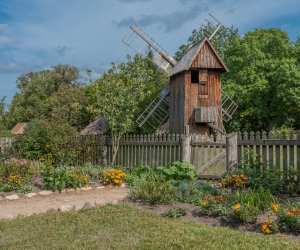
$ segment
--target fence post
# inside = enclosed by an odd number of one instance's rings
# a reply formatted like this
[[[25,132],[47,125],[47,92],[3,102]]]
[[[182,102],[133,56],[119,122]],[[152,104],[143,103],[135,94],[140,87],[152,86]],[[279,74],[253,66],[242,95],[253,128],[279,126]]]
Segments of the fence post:
[[[101,159],[101,163],[103,166],[107,166],[108,158],[108,140],[107,136],[101,136],[99,140],[100,144],[100,151]]]
[[[232,133],[226,136],[226,166],[227,170],[234,170],[238,162],[238,134],[236,133]]]
[[[181,135],[181,161],[185,161],[186,162],[191,163],[191,135]]]

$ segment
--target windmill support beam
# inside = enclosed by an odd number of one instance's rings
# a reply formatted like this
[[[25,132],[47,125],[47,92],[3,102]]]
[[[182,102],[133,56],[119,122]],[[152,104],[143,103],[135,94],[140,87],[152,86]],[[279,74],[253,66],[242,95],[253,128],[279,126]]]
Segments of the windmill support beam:
[[[158,45],[152,38],[136,25],[130,26],[130,28],[145,41],[162,56],[166,60],[174,66],[176,65],[177,61],[173,58],[159,46]]]

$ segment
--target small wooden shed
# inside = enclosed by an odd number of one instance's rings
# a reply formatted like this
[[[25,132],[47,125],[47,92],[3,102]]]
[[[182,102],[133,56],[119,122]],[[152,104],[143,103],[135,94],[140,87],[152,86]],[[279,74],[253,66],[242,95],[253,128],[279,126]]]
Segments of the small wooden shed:
[[[170,88],[169,133],[190,134],[194,133],[201,134],[209,133],[213,132],[208,124],[212,124],[217,128],[222,129],[222,113],[221,90],[221,81],[220,79],[221,73],[229,71],[226,66],[207,38],[192,46],[171,71],[170,82]]]

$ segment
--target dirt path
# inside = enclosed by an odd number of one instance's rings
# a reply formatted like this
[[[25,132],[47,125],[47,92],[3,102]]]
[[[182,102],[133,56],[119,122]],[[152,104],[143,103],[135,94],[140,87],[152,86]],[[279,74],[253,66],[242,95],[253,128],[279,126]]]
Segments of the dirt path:
[[[37,196],[30,198],[22,198],[17,200],[9,201],[0,201],[0,219],[11,219],[17,217],[18,215],[25,216],[31,215],[33,214],[44,213],[50,210],[57,210],[60,208],[64,207],[67,209],[73,207],[77,210],[83,208],[84,204],[88,202],[92,206],[98,205],[102,205],[110,203],[114,204],[125,199],[127,195],[127,191],[126,188],[113,188],[107,187],[104,189],[95,189],[87,191],[83,191],[66,193],[62,194],[54,193],[50,195],[46,196]]]

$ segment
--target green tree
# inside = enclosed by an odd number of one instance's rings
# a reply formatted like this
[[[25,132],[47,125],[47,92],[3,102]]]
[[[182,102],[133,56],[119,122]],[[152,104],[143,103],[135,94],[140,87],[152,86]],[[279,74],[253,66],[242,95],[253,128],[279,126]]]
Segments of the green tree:
[[[217,33],[211,41],[214,47],[218,52],[222,58],[224,58],[225,52],[228,47],[234,40],[239,38],[239,36],[238,29],[233,28],[235,27],[231,27],[229,28],[225,28],[221,31]],[[208,23],[208,25],[204,27],[205,28],[201,27],[198,29],[194,29],[188,40],[186,44],[181,44],[178,50],[175,54],[175,58],[176,60],[180,60],[183,55],[187,52],[188,48],[192,45],[202,41],[203,39],[207,37],[207,34],[211,34],[213,32],[214,28],[210,25]]]
[[[226,49],[225,56],[230,72],[226,74],[223,81],[223,85],[226,91],[239,105],[238,111],[235,116],[235,120],[231,125],[231,129],[262,130],[271,130],[274,126],[279,127],[292,120],[295,122],[295,126],[299,129],[300,99],[300,82],[299,59],[296,55],[296,47],[291,41],[286,33],[278,29],[258,29],[254,31],[246,33],[244,37],[239,39],[235,39]]]
[[[57,92],[61,86],[80,86],[79,77],[79,70],[75,67],[68,65],[58,65],[53,67],[49,70],[44,70],[36,72],[31,72],[24,74],[19,77],[17,81],[17,86],[19,91],[14,97],[10,109],[10,121],[12,126],[17,122],[27,122],[33,119],[39,119],[43,117],[47,117],[49,113],[49,109],[48,98],[53,94]]]
[[[7,137],[11,136],[10,132],[11,131],[7,130],[7,115],[8,117],[7,110],[6,97],[4,97],[0,99],[0,137]]]
[[[107,72],[103,74],[101,78],[96,81],[88,87],[89,103],[89,109],[94,115],[96,117],[100,115],[104,116],[108,121],[113,144],[113,155],[112,164],[114,164],[119,145],[120,138],[125,134],[133,131],[136,127],[135,120],[141,109],[141,105],[145,99],[152,95],[158,89],[151,85],[155,79],[154,70],[149,65],[147,61],[138,56],[136,56],[132,59],[129,55],[127,58],[127,63],[123,62],[117,65],[113,63],[111,67]]]

